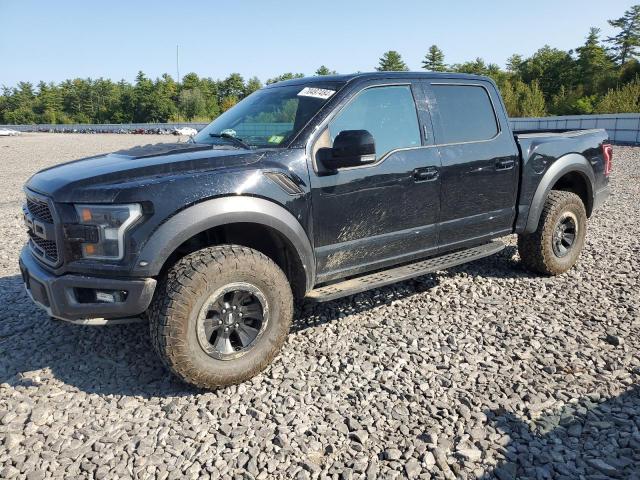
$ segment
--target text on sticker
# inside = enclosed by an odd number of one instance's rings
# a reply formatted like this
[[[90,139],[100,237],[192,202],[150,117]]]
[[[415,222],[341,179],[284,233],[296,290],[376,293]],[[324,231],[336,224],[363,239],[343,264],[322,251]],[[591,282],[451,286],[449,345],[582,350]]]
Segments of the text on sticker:
[[[319,88],[305,87],[298,94],[298,96],[302,96],[326,99],[330,98],[335,92],[334,90],[326,89]]]

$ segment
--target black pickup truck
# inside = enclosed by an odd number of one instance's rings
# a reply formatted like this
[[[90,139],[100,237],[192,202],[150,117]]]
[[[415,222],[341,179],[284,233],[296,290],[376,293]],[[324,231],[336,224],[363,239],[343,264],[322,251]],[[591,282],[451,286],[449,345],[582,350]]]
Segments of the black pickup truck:
[[[35,174],[25,186],[24,216],[30,238],[20,257],[20,267],[29,295],[53,317],[82,324],[102,324],[148,319],[153,345],[166,366],[184,381],[207,388],[244,381],[262,370],[277,354],[290,330],[295,300],[327,301],[481,258],[502,250],[501,237],[517,233],[520,257],[527,268],[545,275],[562,274],[574,265],[584,245],[588,217],[606,200],[613,153],[605,130],[554,132],[512,132],[496,85],[486,77],[450,74],[382,72],[299,79],[283,82],[259,90],[216,119],[186,143],[148,145],[58,165]]]

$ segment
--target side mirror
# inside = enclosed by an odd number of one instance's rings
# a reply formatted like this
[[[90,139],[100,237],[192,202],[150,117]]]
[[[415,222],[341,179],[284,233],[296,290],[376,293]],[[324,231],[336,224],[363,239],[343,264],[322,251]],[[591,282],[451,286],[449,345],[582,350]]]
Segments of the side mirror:
[[[350,167],[374,163],[376,160],[374,137],[366,130],[344,130],[338,134],[333,143],[333,148],[329,149],[321,160],[325,167],[331,170],[336,170],[340,168]]]

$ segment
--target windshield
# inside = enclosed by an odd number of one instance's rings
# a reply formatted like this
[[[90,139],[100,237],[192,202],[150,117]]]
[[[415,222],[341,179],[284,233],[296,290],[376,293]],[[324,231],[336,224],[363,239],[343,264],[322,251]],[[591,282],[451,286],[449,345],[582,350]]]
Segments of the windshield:
[[[271,148],[283,146],[296,135],[343,84],[342,82],[325,82],[305,85],[274,87],[258,90],[244,99],[235,106],[217,118],[194,137],[194,142],[229,146],[240,148]]]

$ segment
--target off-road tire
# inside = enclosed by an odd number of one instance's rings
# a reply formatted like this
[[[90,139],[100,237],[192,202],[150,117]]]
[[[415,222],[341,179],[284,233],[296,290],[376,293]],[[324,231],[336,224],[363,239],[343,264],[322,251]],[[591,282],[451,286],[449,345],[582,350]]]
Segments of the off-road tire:
[[[148,313],[152,343],[156,351],[167,368],[183,381],[198,387],[208,389],[240,383],[260,373],[277,355],[288,335],[293,315],[293,298],[290,285],[284,273],[272,260],[256,250],[236,245],[224,245],[205,248],[183,257],[160,280]],[[235,282],[245,282],[258,288],[266,299],[269,310],[269,317],[262,335],[242,357],[224,360],[213,358],[205,352],[198,340],[196,326],[198,313],[213,291]]]
[[[526,268],[532,271],[546,275],[558,275],[567,271],[576,263],[584,245],[587,226],[587,217],[584,204],[578,195],[572,192],[552,190],[547,197],[536,232],[528,234],[519,234],[518,239],[518,250],[522,261]],[[573,215],[577,220],[577,229],[574,243],[565,256],[561,257],[554,252],[553,240],[557,225],[565,215]]]

